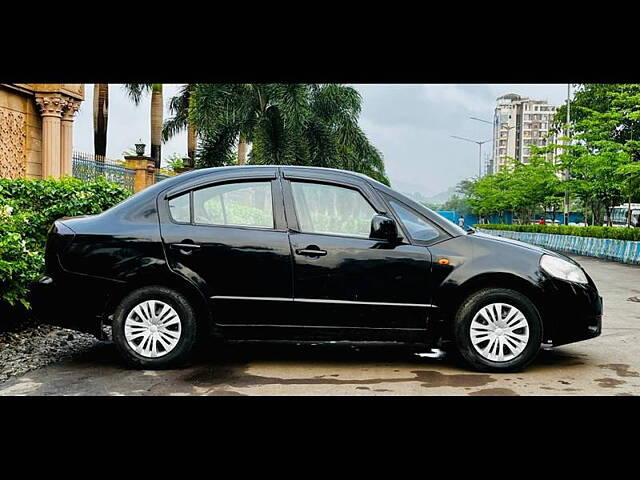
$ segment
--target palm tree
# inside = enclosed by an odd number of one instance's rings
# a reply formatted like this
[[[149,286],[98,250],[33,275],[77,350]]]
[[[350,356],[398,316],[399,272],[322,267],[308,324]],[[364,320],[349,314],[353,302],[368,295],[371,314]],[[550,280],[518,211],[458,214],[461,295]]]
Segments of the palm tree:
[[[215,156],[200,164],[219,164],[228,158],[234,145],[238,145],[238,163],[245,162],[246,146],[250,144],[252,148],[248,161],[254,164],[284,164],[321,166],[347,169],[367,174],[380,181],[388,183],[381,154],[369,141],[358,125],[358,119],[361,107],[361,97],[355,88],[342,85],[328,84],[196,84],[192,90],[189,117],[207,145],[207,153]]]
[[[267,108],[267,94],[265,85],[255,84],[196,84],[192,90],[191,95],[190,123],[207,139],[206,152],[210,154],[217,151],[221,158],[211,158],[207,157],[206,164],[220,164],[223,157],[228,159],[231,148],[237,147],[237,164],[246,164],[248,144],[252,142],[252,135],[257,121],[265,112]]]
[[[96,159],[104,161],[106,155],[107,137],[108,115],[109,84],[94,84],[93,99],[93,115],[94,137],[94,152]]]
[[[195,159],[197,143],[197,135],[192,123],[189,120],[189,103],[193,84],[185,84],[180,89],[178,95],[172,97],[169,103],[169,110],[174,115],[165,121],[162,130],[162,138],[165,143],[167,141],[183,129],[187,128],[187,156],[192,159]]]
[[[151,156],[154,160],[157,168],[159,168],[161,163],[161,149],[163,121],[163,84],[124,84],[126,91],[135,104],[139,105],[143,93],[151,91],[152,95],[151,100],[151,112],[150,116],[151,132]]]
[[[241,133],[239,136],[238,150],[237,161],[238,165],[242,165],[246,164],[246,161],[248,145],[243,135]]]

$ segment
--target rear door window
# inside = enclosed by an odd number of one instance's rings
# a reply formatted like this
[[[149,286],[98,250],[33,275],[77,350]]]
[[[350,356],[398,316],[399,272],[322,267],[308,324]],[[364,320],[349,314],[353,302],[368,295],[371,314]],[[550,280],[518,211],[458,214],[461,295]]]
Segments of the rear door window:
[[[193,219],[195,224],[274,228],[273,208],[271,186],[271,181],[261,181],[257,182],[243,182],[223,184],[193,191]]]

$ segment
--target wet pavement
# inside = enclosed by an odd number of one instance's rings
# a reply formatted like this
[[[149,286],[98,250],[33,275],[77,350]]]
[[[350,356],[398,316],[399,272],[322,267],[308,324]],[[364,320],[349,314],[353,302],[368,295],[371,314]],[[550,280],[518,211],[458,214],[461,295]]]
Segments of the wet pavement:
[[[105,341],[73,360],[51,365],[12,379],[0,385],[0,396],[7,395],[466,395],[475,396],[498,395],[640,395],[640,303],[634,299],[640,296],[640,267],[575,256],[595,281],[604,299],[603,335],[595,339],[543,351],[525,372],[505,374],[471,373],[454,355],[438,359],[420,357],[403,349],[388,347],[355,348],[340,346],[250,345],[217,347],[199,356],[189,365],[181,369],[158,371],[130,370],[121,362],[113,345]]]

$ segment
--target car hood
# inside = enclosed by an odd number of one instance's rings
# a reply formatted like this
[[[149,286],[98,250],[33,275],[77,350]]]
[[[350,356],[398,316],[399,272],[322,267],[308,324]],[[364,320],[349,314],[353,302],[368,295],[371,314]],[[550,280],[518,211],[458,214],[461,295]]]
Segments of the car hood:
[[[558,257],[579,266],[579,265],[575,260],[560,253],[549,250],[545,248],[524,242],[508,238],[496,236],[479,232],[472,233],[472,237],[476,239],[476,241],[487,242],[494,242],[506,245],[509,245],[525,249],[539,253],[541,255],[546,254]]]

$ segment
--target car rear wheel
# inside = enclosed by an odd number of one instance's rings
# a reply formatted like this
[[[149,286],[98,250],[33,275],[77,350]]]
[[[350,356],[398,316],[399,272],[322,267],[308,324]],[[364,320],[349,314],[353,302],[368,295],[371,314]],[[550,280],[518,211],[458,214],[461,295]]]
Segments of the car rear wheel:
[[[152,286],[136,290],[124,298],[115,311],[113,321],[113,339],[118,349],[126,361],[135,367],[157,369],[178,366],[188,358],[193,349],[196,339],[197,328],[194,310],[184,296],[173,290],[159,286]]]
[[[542,339],[542,324],[539,313],[533,303],[523,294],[509,289],[497,288],[487,288],[473,294],[464,301],[458,311],[455,320],[455,336],[457,347],[462,357],[477,371],[508,372],[521,370],[532,362],[540,350]]]

